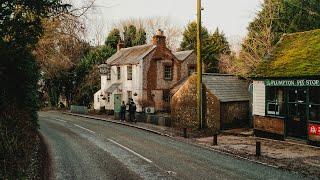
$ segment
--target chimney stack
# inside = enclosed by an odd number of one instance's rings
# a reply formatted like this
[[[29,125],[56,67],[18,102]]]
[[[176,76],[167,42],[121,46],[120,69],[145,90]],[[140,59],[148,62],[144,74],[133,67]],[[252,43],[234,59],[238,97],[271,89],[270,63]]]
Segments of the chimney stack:
[[[117,45],[117,51],[122,50],[120,49],[124,48],[125,45],[123,41],[121,40],[120,39]]]
[[[158,29],[156,34],[153,38],[153,45],[159,46],[162,47],[166,47],[166,37],[164,36],[164,32],[160,29]]]

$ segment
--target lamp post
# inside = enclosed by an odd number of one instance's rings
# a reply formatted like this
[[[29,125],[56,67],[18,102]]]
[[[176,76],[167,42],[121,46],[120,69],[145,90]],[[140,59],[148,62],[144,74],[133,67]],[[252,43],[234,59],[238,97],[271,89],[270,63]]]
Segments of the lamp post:
[[[202,130],[203,128],[203,105],[202,100],[203,102],[202,95],[202,69],[201,50],[201,11],[202,9],[201,4],[201,0],[197,0],[197,117],[199,124],[199,129]]]

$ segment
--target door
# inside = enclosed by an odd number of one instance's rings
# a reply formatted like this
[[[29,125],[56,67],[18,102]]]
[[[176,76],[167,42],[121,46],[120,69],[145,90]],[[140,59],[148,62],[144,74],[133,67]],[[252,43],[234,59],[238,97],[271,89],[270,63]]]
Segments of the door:
[[[121,109],[122,99],[122,95],[120,94],[115,94],[114,97],[114,112],[116,113],[120,113]]]
[[[307,104],[307,90],[302,88],[295,88],[293,89],[289,89],[288,96],[288,116],[286,124],[286,128],[287,136],[302,139],[306,139],[307,137],[307,116],[306,112]]]

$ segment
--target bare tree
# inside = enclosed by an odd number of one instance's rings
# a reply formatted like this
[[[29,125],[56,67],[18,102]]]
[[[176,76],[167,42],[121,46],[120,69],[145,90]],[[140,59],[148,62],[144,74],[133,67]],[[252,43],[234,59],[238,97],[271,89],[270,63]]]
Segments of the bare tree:
[[[245,74],[255,69],[266,57],[270,56],[272,52],[274,47],[274,43],[276,39],[276,34],[274,34],[273,29],[275,21],[278,17],[279,9],[279,2],[271,0],[266,0],[264,6],[263,11],[259,12],[258,16],[263,16],[263,18],[259,18],[258,20],[251,23],[249,29],[249,33],[242,44],[242,49],[239,55],[241,61],[243,61],[242,66],[239,70],[240,70]]]
[[[113,24],[112,27],[116,27],[117,28],[122,32],[124,31],[124,27],[131,25],[133,25],[138,28],[142,28],[146,31],[147,35],[147,42],[151,42],[152,38],[155,34],[158,29],[160,29],[164,30],[164,32],[167,38],[167,46],[174,51],[178,49],[182,38],[182,29],[178,27],[172,23],[170,18],[168,17],[150,17],[148,18],[142,18],[136,19],[132,18],[124,20],[121,21]]]

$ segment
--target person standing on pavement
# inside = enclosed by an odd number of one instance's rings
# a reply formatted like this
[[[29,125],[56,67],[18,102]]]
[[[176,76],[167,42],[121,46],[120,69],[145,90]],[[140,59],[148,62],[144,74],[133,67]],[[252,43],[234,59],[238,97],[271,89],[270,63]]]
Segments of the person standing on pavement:
[[[126,105],[124,101],[122,101],[122,103],[120,111],[120,121],[124,121],[125,122],[126,107]]]
[[[137,123],[135,116],[136,109],[136,105],[133,100],[134,99],[129,100],[131,101],[129,105],[129,116],[130,122],[134,122]]]

